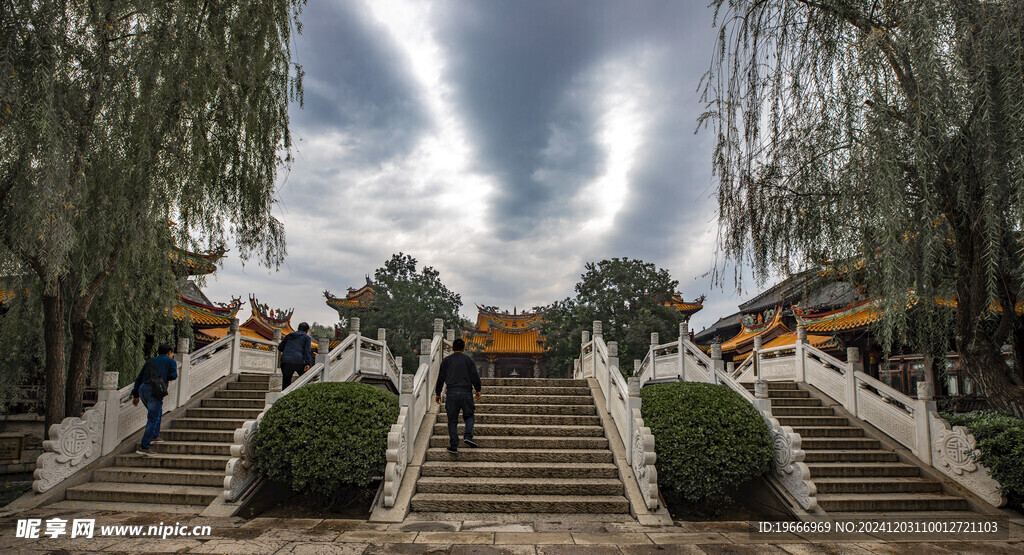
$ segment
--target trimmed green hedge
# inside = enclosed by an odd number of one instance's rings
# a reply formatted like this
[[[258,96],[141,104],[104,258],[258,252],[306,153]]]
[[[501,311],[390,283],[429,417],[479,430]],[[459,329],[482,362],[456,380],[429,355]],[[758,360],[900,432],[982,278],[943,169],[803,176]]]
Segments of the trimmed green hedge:
[[[646,425],[650,427],[655,438],[659,485],[665,495],[675,496],[687,504],[706,504],[721,500],[742,484],[761,475],[769,469],[773,454],[773,447],[767,427],[761,415],[752,405],[726,386],[684,382],[650,385],[641,390],[642,406],[641,411]]]
[[[268,478],[290,486],[293,491],[324,499],[332,497],[343,489],[368,486],[385,472],[387,435],[399,412],[398,397],[389,392],[361,383],[321,383],[305,386],[277,400],[262,418],[255,441],[255,455],[258,470]]]
[[[990,469],[992,477],[1000,483],[1010,505],[1020,510],[1024,509],[1024,420],[992,411],[977,411],[966,413],[943,413],[942,416],[953,425],[965,426],[977,438],[977,447],[980,453],[978,461]]]

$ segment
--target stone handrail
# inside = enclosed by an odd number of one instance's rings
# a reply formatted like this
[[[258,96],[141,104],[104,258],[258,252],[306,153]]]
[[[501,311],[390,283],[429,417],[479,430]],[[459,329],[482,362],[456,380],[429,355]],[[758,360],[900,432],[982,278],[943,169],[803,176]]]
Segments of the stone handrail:
[[[258,476],[253,445],[261,421],[269,408],[279,399],[289,393],[312,383],[335,382],[349,381],[355,374],[353,365],[349,366],[358,355],[359,335],[356,333],[349,336],[328,352],[319,354],[316,362],[309,370],[289,384],[283,391],[273,391],[275,383],[280,390],[280,374],[274,373],[270,392],[268,392],[264,409],[255,419],[244,422],[234,433],[230,459],[225,466],[224,498],[228,502],[236,502],[256,483]],[[358,319],[353,318],[353,325],[358,330]]]
[[[649,427],[645,427],[641,412],[640,381],[637,377],[630,378],[628,384],[619,370],[617,346],[616,342],[605,343],[602,336],[602,322],[595,321],[592,341],[584,331],[578,370],[574,374],[577,379],[592,377],[598,382],[606,402],[600,409],[609,414],[616,428],[646,507],[651,511],[659,508],[659,495],[657,481],[655,441]]]
[[[415,375],[401,375],[400,411],[396,423],[392,425],[387,438],[386,464],[383,488],[382,505],[386,508],[393,508],[406,475],[406,470],[413,456],[413,449],[424,418],[429,413],[437,410],[431,400],[442,360],[446,352],[450,352],[451,342],[444,339],[441,334],[443,322],[437,318],[434,322],[434,335],[431,340],[423,339],[420,346],[419,364]]]
[[[49,428],[47,441],[43,444],[44,451],[37,460],[32,489],[38,494],[49,490],[102,456],[110,453],[124,440],[145,427],[148,413],[143,404],[133,405],[131,401],[132,383],[121,388],[117,387],[119,377],[117,372],[104,372],[96,405],[85,411],[81,417],[69,417]],[[240,368],[241,350],[237,319],[233,319],[227,336],[193,353],[189,353],[189,342],[186,338],[179,339],[175,357],[178,368],[178,378],[168,384],[168,395],[164,398],[162,408],[165,414],[183,405],[208,386]]]

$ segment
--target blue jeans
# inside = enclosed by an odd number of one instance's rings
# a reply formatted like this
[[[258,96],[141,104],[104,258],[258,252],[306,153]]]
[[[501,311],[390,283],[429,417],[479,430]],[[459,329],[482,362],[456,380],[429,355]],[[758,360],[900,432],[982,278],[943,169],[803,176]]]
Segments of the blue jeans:
[[[140,442],[141,449],[149,449],[152,441],[159,435],[162,413],[162,399],[157,399],[151,395],[151,389],[149,384],[145,383],[139,386],[139,395],[142,402],[147,409],[147,423],[144,434]]]
[[[448,391],[446,396],[445,407],[448,419],[448,428],[450,440],[450,447],[457,448],[459,444],[459,439],[457,429],[459,413],[461,410],[465,424],[465,429],[464,438],[471,440],[473,437],[474,416],[475,406],[473,393],[460,391]]]

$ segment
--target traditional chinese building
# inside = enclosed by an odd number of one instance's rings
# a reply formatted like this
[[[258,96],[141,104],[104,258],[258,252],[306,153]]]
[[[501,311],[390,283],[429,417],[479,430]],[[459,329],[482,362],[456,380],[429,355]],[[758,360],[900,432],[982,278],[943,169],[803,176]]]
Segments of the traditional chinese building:
[[[497,307],[478,306],[478,314],[474,327],[463,330],[468,352],[473,355],[483,377],[547,377],[547,362],[539,329],[544,311],[519,312],[514,308],[512,313],[498,311]]]

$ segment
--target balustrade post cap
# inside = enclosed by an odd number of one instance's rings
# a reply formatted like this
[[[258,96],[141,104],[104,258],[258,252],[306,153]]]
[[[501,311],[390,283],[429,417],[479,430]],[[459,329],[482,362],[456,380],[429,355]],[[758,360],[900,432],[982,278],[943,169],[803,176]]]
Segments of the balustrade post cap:
[[[600,336],[602,335],[603,325],[602,321],[596,319],[593,323],[593,333],[594,337]]]
[[[618,345],[617,341],[611,341],[607,343],[609,357],[618,357]]]
[[[276,327],[273,331],[273,340],[279,342],[282,338],[282,330]]]
[[[408,374],[402,374],[401,379],[401,394],[411,394],[413,391],[413,385],[414,375]]]
[[[360,317],[352,317],[350,320],[350,329],[351,333],[355,333],[356,334],[360,333]]]
[[[638,359],[634,359],[633,362],[634,370],[634,374],[638,373],[642,362]]]
[[[270,375],[269,384],[269,392],[281,392],[283,384],[283,377],[280,372],[275,372]]]
[[[190,340],[186,337],[180,337],[177,341],[176,349],[176,353],[183,355],[190,353]]]
[[[455,337],[455,329],[451,328],[450,328],[446,330],[446,337],[447,341],[451,342],[454,341]]]
[[[717,342],[714,343],[713,342],[710,349],[711,353],[711,358],[717,360],[722,360],[722,351],[721,344]]]
[[[756,399],[768,399],[768,385],[766,381],[760,379],[755,381],[754,386],[754,395]]]
[[[588,343],[590,340],[590,332],[585,330],[582,333],[582,343]]]
[[[634,376],[627,378],[627,389],[629,397],[639,397],[640,393],[640,381],[639,377]]]
[[[377,339],[380,341],[385,341],[386,339],[386,328],[378,328],[377,333]]]
[[[325,335],[318,338],[318,347],[321,353],[326,354],[330,349],[330,337]]]
[[[431,346],[431,339],[421,339],[420,344],[420,355],[425,355],[429,353]]]
[[[931,385],[926,381],[917,382],[917,396],[919,400],[927,401],[931,401],[934,397]]]
[[[650,335],[650,342],[653,346],[654,345],[658,344],[660,341],[660,337],[658,332],[652,332]]]
[[[754,337],[753,342],[753,349],[758,350],[762,348],[763,341],[762,341],[762,336],[758,335]]]
[[[806,326],[802,325],[797,325],[797,337],[798,341],[805,342],[807,339],[807,331]]]
[[[433,322],[433,331],[435,336],[443,334],[443,319],[437,318]]]
[[[684,320],[679,324],[679,336],[686,338],[688,335],[688,321]]]
[[[235,333],[237,333],[239,328],[239,319],[237,318],[232,318],[229,327],[230,332]]]
[[[104,371],[102,379],[101,389],[106,390],[118,390],[119,372]]]
[[[726,367],[730,373],[735,369],[735,363],[734,361],[730,361],[726,363]]]
[[[847,347],[847,356],[848,362],[854,363],[861,361],[861,356],[859,348],[855,347]]]
[[[396,366],[398,367],[399,373],[403,373],[403,357],[400,356],[396,356],[395,359]]]

